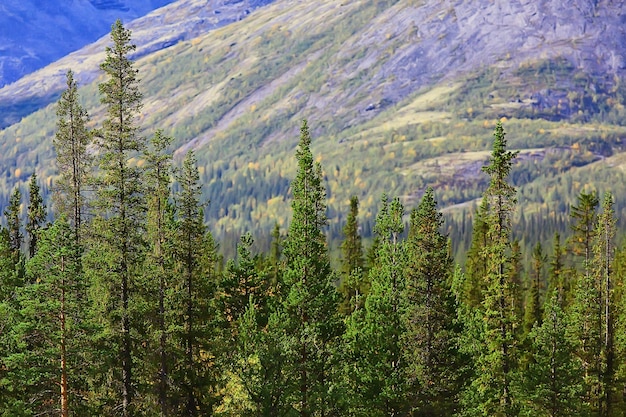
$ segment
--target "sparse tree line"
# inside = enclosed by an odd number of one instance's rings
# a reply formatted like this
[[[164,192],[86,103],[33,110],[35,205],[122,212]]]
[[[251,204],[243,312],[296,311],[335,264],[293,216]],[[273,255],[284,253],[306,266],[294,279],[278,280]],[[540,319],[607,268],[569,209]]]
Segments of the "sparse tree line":
[[[615,247],[615,218],[612,196],[581,192],[571,217],[572,238],[565,244],[557,234],[550,255],[537,243],[525,280],[520,250],[511,233],[516,191],[508,181],[515,152],[508,151],[502,124],[496,126],[490,162],[483,169],[490,181],[474,220],[472,239],[464,270],[455,265],[433,190],[427,188],[418,206],[407,213],[400,199],[383,196],[375,225],[375,240],[366,253],[359,233],[357,197],[352,198],[341,245],[340,268],[332,268],[326,240],[326,194],[321,165],[314,161],[307,122],[302,124],[296,156],[298,168],[292,183],[292,218],[285,237],[276,226],[269,254],[252,254],[253,234],[242,235],[235,258],[221,262],[217,244],[205,224],[199,175],[192,151],[177,169],[168,150],[173,140],[158,130],[149,141],[139,135],[136,119],[142,109],[137,74],[128,55],[134,50],[129,33],[118,20],[111,30],[112,44],[101,67],[107,76],[99,91],[107,113],[100,129],[88,130],[89,116],[81,106],[72,72],[68,72],[67,87],[58,104],[58,127],[54,142],[59,173],[54,196],[54,221],[49,225],[35,174],[31,179],[24,223],[19,188],[12,195],[0,236],[0,415],[5,416],[364,416],[619,416],[626,410],[626,326],[622,278],[626,265],[625,252]],[[144,164],[131,163],[135,155],[142,155]]]

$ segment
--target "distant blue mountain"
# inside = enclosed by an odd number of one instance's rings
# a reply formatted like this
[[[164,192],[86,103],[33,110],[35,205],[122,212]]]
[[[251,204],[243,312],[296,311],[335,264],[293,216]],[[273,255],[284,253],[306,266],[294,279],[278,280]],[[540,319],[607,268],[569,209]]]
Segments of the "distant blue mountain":
[[[175,1],[173,0],[3,0],[0,4],[0,87],[10,83],[96,40],[109,32],[113,22],[119,18],[126,22],[142,16],[156,9]]]

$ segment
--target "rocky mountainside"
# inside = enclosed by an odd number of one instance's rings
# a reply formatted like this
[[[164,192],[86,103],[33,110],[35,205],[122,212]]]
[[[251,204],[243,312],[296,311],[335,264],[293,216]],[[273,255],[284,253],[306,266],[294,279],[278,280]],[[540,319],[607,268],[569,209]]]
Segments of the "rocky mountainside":
[[[64,87],[65,72],[71,67],[76,74],[80,84],[92,82],[99,73],[99,64],[104,56],[104,49],[108,41],[111,24],[121,15],[125,20],[138,16],[143,16],[126,24],[134,32],[134,42],[138,45],[137,58],[206,33],[216,28],[241,19],[257,7],[267,4],[272,0],[199,0],[172,2],[172,0],[132,1],[112,0],[66,1],[34,15],[29,15],[37,2],[33,0],[20,3],[12,0],[4,7],[9,13],[0,18],[11,22],[20,21],[28,22],[29,28],[26,39],[6,39],[5,45],[15,50],[0,58],[0,88],[2,84],[3,67],[5,74],[12,73],[16,76],[6,76],[3,80],[8,81],[36,69],[46,62],[56,61],[42,69],[26,75],[0,89],[0,128],[15,122],[27,114],[56,100]],[[160,9],[153,9],[169,3],[173,3]],[[90,44],[79,49],[85,42]],[[66,56],[66,53],[78,49]],[[143,15],[152,10],[151,14]],[[12,68],[17,68],[14,74]]]
[[[624,1],[594,0],[502,0],[428,1],[424,0],[300,1],[278,0],[261,8],[260,2],[180,0],[129,24],[138,47],[137,62],[145,95],[142,122],[146,136],[159,127],[175,138],[177,156],[189,149],[197,150],[208,199],[216,202],[206,213],[221,231],[240,229],[251,222],[268,229],[275,221],[271,214],[282,213],[293,165],[292,155],[301,118],[308,118],[314,134],[314,149],[326,167],[332,218],[338,223],[349,195],[362,197],[364,215],[372,215],[381,192],[402,196],[409,204],[428,185],[436,186],[443,205],[456,208],[480,196],[484,182],[479,168],[487,156],[494,120],[506,118],[511,145],[522,151],[515,178],[528,214],[559,208],[590,180],[599,188],[616,183],[626,159],[621,146],[625,137],[626,9]],[[0,90],[0,109],[8,126],[0,135],[1,175],[7,187],[26,179],[35,168],[41,178],[55,178],[50,164],[40,165],[53,157],[50,146],[55,120],[53,105],[15,121],[55,99],[63,86],[65,70],[72,68],[85,86],[81,93],[97,126],[102,111],[97,96],[98,67],[108,40],[104,38]],[[537,190],[550,190],[548,199],[537,195]]]
[[[96,40],[110,31],[111,24],[118,18],[126,22],[142,16],[173,1],[173,0],[62,0],[49,1],[28,0],[4,0],[0,6],[0,87],[16,80],[27,74],[48,64]]]

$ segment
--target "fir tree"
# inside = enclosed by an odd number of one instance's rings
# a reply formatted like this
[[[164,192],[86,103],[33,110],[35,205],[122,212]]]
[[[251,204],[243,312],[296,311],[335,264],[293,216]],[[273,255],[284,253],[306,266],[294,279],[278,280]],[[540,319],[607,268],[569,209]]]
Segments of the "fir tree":
[[[166,242],[172,237],[171,222],[168,218],[171,214],[171,205],[169,200],[172,169],[171,164],[172,156],[165,150],[172,142],[172,138],[165,136],[159,129],[151,140],[151,149],[145,153],[146,161],[146,180],[148,200],[148,218],[147,233],[150,250],[146,260],[145,274],[146,278],[146,301],[157,306],[158,310],[154,316],[157,330],[158,357],[155,362],[159,362],[158,371],[158,400],[161,417],[168,415],[171,406],[168,394],[168,357],[170,353],[168,335],[168,327],[166,305],[169,291],[168,282],[171,283],[172,253]],[[150,294],[158,294],[158,301],[153,303]]]
[[[471,386],[474,395],[473,406],[483,414],[510,416],[516,415],[516,402],[511,388],[517,365],[516,347],[517,343],[516,336],[518,325],[515,304],[516,290],[510,281],[511,253],[511,218],[515,202],[515,188],[507,182],[516,152],[506,151],[507,143],[502,125],[498,121],[494,133],[494,142],[489,164],[482,169],[490,176],[490,184],[484,195],[487,206],[487,214],[486,221],[488,225],[487,239],[488,243],[485,250],[487,264],[486,277],[487,286],[481,308],[484,328],[484,339],[482,348],[475,360],[478,373]]]
[[[21,192],[17,186],[12,194],[8,205],[4,212],[7,224],[7,228],[9,240],[9,246],[14,255],[14,259],[16,263],[18,262],[23,241],[23,236],[20,219],[21,207]]]
[[[21,288],[17,294],[20,307],[20,323],[14,330],[14,335],[19,342],[19,349],[7,358],[8,365],[24,384],[24,392],[29,413],[39,415],[59,412],[61,416],[66,417],[72,414],[79,414],[80,407],[84,405],[83,394],[76,385],[81,378],[80,371],[85,365],[80,359],[82,335],[81,328],[83,323],[80,316],[84,308],[78,295],[85,289],[81,271],[80,252],[69,224],[63,218],[56,221],[50,229],[41,234],[40,248],[27,265],[27,274],[31,283]]]
[[[356,415],[383,416],[400,416],[408,409],[407,392],[406,367],[403,356],[404,312],[405,307],[401,297],[404,291],[405,247],[400,237],[404,229],[403,218],[404,210],[402,204],[396,197],[390,204],[383,195],[382,205],[377,217],[374,231],[380,239],[376,257],[378,261],[369,271],[371,288],[363,309],[356,310],[348,319],[345,337],[348,352],[356,363],[349,365],[349,375],[354,402],[351,407]]]
[[[46,208],[41,195],[39,186],[37,183],[37,177],[35,173],[31,177],[29,184],[29,203],[27,213],[26,233],[27,233],[29,239],[28,248],[29,257],[32,258],[35,254],[41,230],[44,226],[46,219]]]
[[[557,290],[553,289],[547,296],[543,317],[541,325],[536,325],[529,334],[529,338],[532,342],[532,359],[527,370],[524,374],[523,395],[526,399],[525,406],[529,415],[557,417],[562,416],[578,416],[585,415],[586,405],[582,400],[584,391],[582,369],[574,354],[576,347],[576,343],[570,331],[571,325],[567,315],[561,308]]]
[[[597,219],[596,234],[593,240],[592,251],[592,258],[593,272],[600,297],[599,316],[601,317],[600,342],[601,346],[598,370],[598,379],[602,386],[602,396],[599,401],[599,415],[607,417],[612,415],[613,396],[615,391],[614,382],[615,372],[614,327],[616,320],[616,309],[614,299],[614,290],[616,278],[613,273],[614,245],[616,221],[615,216],[613,197],[610,193],[605,193],[602,205],[602,211]],[[618,286],[623,285],[620,279]]]
[[[571,207],[571,217],[574,222],[571,228],[573,232],[572,238],[572,251],[575,255],[583,257],[583,266],[586,274],[589,274],[589,263],[591,258],[592,242],[595,235],[595,228],[597,216],[596,210],[599,204],[599,200],[595,192],[586,193],[583,191],[577,197],[578,205]]]
[[[450,415],[454,413],[460,385],[459,358],[456,348],[458,330],[455,325],[456,312],[453,295],[450,287],[453,270],[453,262],[449,253],[447,239],[440,231],[443,224],[442,214],[437,211],[433,190],[428,188],[418,207],[411,212],[410,230],[407,245],[407,260],[405,298],[406,306],[405,315],[406,331],[403,337],[405,341],[404,353],[408,374],[413,386],[415,415],[423,416]]]
[[[488,243],[487,236],[488,229],[487,216],[487,200],[484,198],[476,213],[472,231],[472,238],[470,247],[467,253],[465,287],[463,291],[466,301],[472,306],[477,307],[481,305],[484,296],[485,286],[485,280],[487,269],[487,261],[485,249]]]
[[[85,216],[87,203],[86,190],[89,181],[93,158],[87,150],[91,142],[91,135],[86,126],[89,120],[88,114],[80,104],[77,89],[77,84],[71,70],[67,72],[67,88],[62,94],[57,106],[57,129],[53,142],[56,155],[56,162],[59,178],[55,184],[53,199],[58,213],[64,214],[78,232],[75,239],[79,240],[81,235],[81,225]]]
[[[172,373],[173,383],[181,393],[180,408],[175,414],[189,416],[200,416],[211,415],[215,399],[213,393],[216,384],[215,365],[209,358],[209,354],[216,354],[215,338],[216,318],[214,302],[216,285],[215,266],[217,261],[216,246],[212,236],[204,224],[204,216],[203,205],[200,201],[201,189],[196,159],[193,151],[189,151],[184,159],[182,168],[177,178],[180,188],[175,197],[177,218],[176,230],[174,239],[175,275],[179,278],[175,285],[175,291],[178,295],[173,301],[178,319],[174,321],[176,342],[183,350],[175,353],[176,358]]]
[[[569,287],[566,286],[565,273],[565,267],[563,258],[564,256],[564,249],[561,245],[561,241],[559,233],[555,233],[553,241],[553,253],[550,260],[548,275],[548,293],[552,292],[552,290],[556,290],[559,302],[562,309],[566,304],[566,300],[569,293]]]
[[[99,316],[108,340],[108,349],[119,348],[115,358],[105,354],[102,374],[114,373],[110,380],[113,384],[122,383],[111,391],[122,395],[111,395],[105,393],[107,405],[113,409],[121,408],[121,414],[126,417],[134,414],[138,410],[133,404],[137,385],[134,373],[143,367],[137,367],[141,351],[135,350],[134,346],[143,336],[139,334],[139,321],[144,320],[144,312],[135,309],[142,305],[135,300],[137,294],[135,290],[144,253],[144,237],[142,233],[146,211],[142,169],[129,164],[129,157],[145,149],[145,139],[139,136],[135,119],[142,105],[138,86],[137,71],[128,56],[136,47],[131,42],[131,34],[119,20],[112,26],[111,39],[114,45],[106,48],[106,59],[100,66],[109,79],[99,85],[101,100],[107,110],[98,142],[100,175],[98,179],[97,198],[94,204],[98,211],[91,230],[93,237],[90,247],[89,262],[90,273],[98,289],[100,299],[93,302],[103,308]],[[105,382],[99,382],[101,386],[106,387]]]
[[[526,303],[525,307],[524,324],[524,333],[528,334],[532,328],[536,324],[540,327],[542,318],[542,310],[541,289],[543,281],[542,272],[543,266],[546,259],[540,242],[538,242],[533,249],[532,258],[531,281]]]
[[[338,293],[333,284],[335,278],[330,266],[325,236],[322,230],[327,225],[326,210],[326,195],[322,180],[321,166],[314,163],[310,147],[311,142],[307,122],[303,121],[296,157],[298,164],[297,174],[291,186],[293,195],[292,206],[292,219],[284,246],[285,263],[284,279],[287,290],[287,297],[284,302],[290,338],[289,374],[296,407],[302,417],[328,414],[334,407],[334,398],[330,390],[333,376],[331,370],[334,359],[334,350],[341,330],[339,317],[337,312],[339,299]]]
[[[344,239],[341,245],[342,258],[341,263],[341,268],[342,280],[340,290],[343,295],[343,299],[339,310],[344,314],[348,315],[363,302],[358,301],[363,296],[364,286],[363,278],[364,257],[362,244],[357,217],[358,213],[359,202],[357,197],[353,196],[350,201],[350,211],[345,225],[343,229]]]

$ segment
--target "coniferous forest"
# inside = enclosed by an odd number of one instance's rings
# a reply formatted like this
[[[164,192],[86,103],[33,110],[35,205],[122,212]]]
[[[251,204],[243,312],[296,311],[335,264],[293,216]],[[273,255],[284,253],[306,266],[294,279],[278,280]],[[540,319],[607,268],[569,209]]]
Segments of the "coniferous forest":
[[[517,193],[509,178],[516,152],[508,150],[503,124],[496,124],[490,160],[483,170],[489,184],[475,215],[470,244],[461,268],[455,261],[434,190],[428,188],[415,208],[404,207],[399,198],[383,195],[375,221],[373,242],[365,247],[358,222],[359,200],[352,197],[346,217],[338,261],[332,263],[326,236],[326,192],[323,169],[312,153],[308,122],[303,121],[295,157],[298,169],[291,183],[291,217],[287,231],[275,226],[268,253],[254,253],[254,232],[241,235],[235,258],[222,259],[217,242],[204,222],[205,200],[193,150],[177,165],[168,150],[173,139],[158,130],[148,139],[139,134],[138,120],[142,110],[138,73],[129,57],[134,49],[129,32],[118,20],[111,31],[112,44],[101,67],[107,78],[98,87],[106,114],[99,128],[92,129],[71,71],[67,73],[67,87],[57,105],[58,122],[54,144],[58,173],[52,206],[45,207],[37,177],[32,175],[27,196],[16,189],[4,214],[5,225],[0,234],[0,415],[7,417],[36,416],[516,416],[622,416],[626,410],[626,320],[622,278],[626,270],[626,250],[617,247],[614,197],[590,191],[581,192],[569,218],[570,237],[555,235],[550,248],[538,244],[525,255],[512,232]],[[132,163],[134,155],[143,155],[144,164]]]

